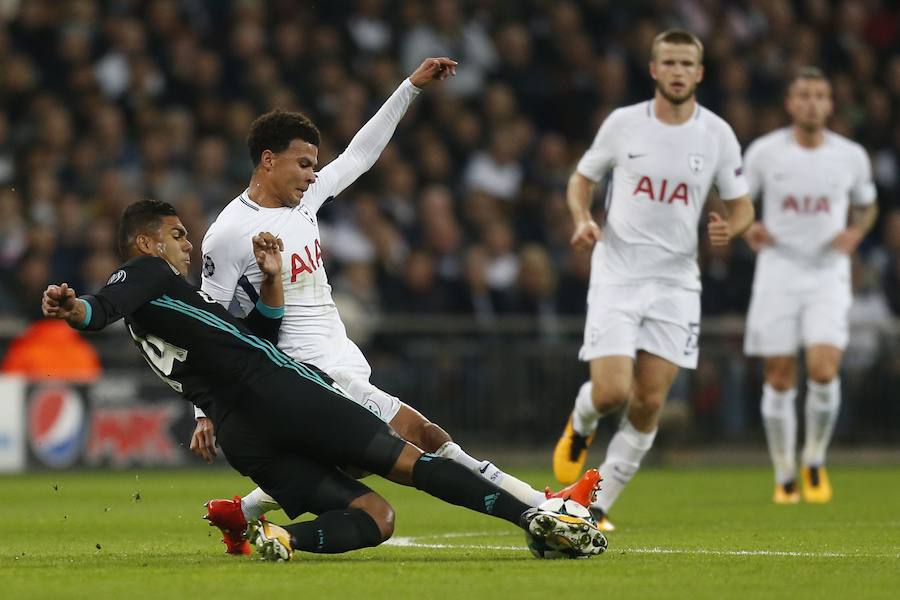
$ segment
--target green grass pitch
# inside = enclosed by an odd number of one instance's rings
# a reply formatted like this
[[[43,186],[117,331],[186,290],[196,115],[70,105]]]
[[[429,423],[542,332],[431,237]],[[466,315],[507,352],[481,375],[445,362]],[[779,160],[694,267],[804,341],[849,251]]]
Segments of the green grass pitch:
[[[636,477],[611,514],[620,529],[611,535],[608,553],[592,559],[573,561],[537,561],[524,549],[522,532],[507,523],[443,504],[421,493],[372,478],[366,481],[387,497],[398,511],[395,539],[380,547],[337,556],[299,554],[288,564],[262,563],[252,558],[225,556],[216,531],[201,520],[203,500],[246,492],[250,482],[224,468],[177,471],[43,473],[0,478],[0,595],[4,598],[276,598],[499,598],[506,600],[525,598],[897,598],[900,580],[900,468],[843,467],[830,470],[836,498],[830,505],[772,506],[771,479],[766,469],[646,469]],[[548,471],[525,471],[517,473],[536,486],[550,480]]]

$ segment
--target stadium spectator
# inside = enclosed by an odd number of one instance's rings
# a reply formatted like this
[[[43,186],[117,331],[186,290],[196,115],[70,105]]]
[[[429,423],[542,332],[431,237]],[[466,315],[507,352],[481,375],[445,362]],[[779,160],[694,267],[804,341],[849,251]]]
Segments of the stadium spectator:
[[[444,94],[436,94],[413,109],[375,170],[348,193],[372,192],[375,206],[359,236],[372,247],[363,254],[340,255],[330,232],[344,233],[358,218],[337,207],[322,210],[325,252],[332,272],[361,261],[371,267],[379,290],[403,275],[409,247],[421,247],[441,278],[462,276],[470,248],[481,244],[486,249],[493,292],[517,294],[520,280],[516,249],[533,242],[544,246],[559,277],[560,310],[568,312],[579,306],[568,272],[573,259],[554,211],[565,174],[590,143],[590,136],[612,107],[643,99],[649,90],[644,78],[649,40],[663,28],[680,24],[702,33],[708,52],[700,102],[725,116],[744,145],[786,122],[781,102],[783,87],[799,64],[821,64],[833,82],[836,112],[831,129],[863,142],[871,154],[883,215],[900,206],[900,9],[890,2],[834,2],[625,3],[528,0],[517,2],[347,0],[324,3],[198,2],[57,3],[33,0],[9,5],[0,28],[0,273],[5,281],[0,316],[27,317],[10,286],[11,271],[24,254],[76,278],[94,271],[95,255],[111,252],[112,224],[126,204],[144,196],[170,200],[191,214],[194,239],[227,199],[239,194],[251,171],[243,139],[253,116],[277,105],[307,111],[323,128],[323,165],[392,90],[408,66],[435,52],[459,58],[460,70]],[[709,311],[731,311],[751,278],[746,254],[739,248],[715,259],[705,299]],[[879,270],[892,311],[900,311],[898,261],[885,216],[882,240],[872,236],[863,247],[863,262]],[[421,207],[432,184],[444,186],[452,212],[451,226],[425,224]],[[63,227],[50,249],[32,229]],[[438,285],[442,306],[456,306],[456,287]],[[89,248],[75,249],[64,239],[80,227]],[[383,298],[384,310],[399,312],[393,293]],[[500,315],[517,310],[501,302]]]

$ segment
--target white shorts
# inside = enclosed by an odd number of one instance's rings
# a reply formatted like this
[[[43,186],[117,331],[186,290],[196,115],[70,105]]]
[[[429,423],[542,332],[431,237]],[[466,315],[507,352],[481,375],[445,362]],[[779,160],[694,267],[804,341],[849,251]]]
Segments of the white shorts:
[[[700,320],[700,292],[655,282],[644,283],[616,285],[601,283],[591,284],[588,293],[588,305],[583,344],[579,352],[579,359],[586,362],[605,356],[622,355],[634,358],[639,349],[665,359],[683,368],[696,369],[698,359]]]
[[[370,383],[371,368],[358,346],[347,336],[345,328],[336,311],[332,315],[319,319],[311,319],[306,324],[308,328],[303,335],[279,340],[279,344],[293,359],[314,365],[327,374],[356,402],[370,411],[387,423],[391,422],[401,407],[401,401],[396,397],[386,393]]]
[[[829,345],[844,350],[848,341],[848,314],[852,301],[852,294],[848,285],[839,285],[808,292],[754,291],[752,296],[746,324],[744,351],[747,356],[793,356],[801,347],[805,348],[815,345]]]
[[[401,401],[396,397],[386,393],[370,383],[371,368],[361,351],[351,339],[347,338],[344,351],[326,366],[317,366],[326,373],[356,402],[373,413],[387,423],[391,422],[401,407]]]

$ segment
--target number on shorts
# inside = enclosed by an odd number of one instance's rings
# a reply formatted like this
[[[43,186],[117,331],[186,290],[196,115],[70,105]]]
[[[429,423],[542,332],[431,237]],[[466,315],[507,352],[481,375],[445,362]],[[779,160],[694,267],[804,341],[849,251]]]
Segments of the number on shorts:
[[[685,355],[690,355],[698,351],[699,343],[700,322],[693,322],[688,324],[689,332],[684,352]]]

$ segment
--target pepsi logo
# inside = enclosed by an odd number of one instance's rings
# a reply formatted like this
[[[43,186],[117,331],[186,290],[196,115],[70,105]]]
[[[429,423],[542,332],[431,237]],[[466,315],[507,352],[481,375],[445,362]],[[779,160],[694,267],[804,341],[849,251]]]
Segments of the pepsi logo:
[[[73,464],[80,454],[84,442],[85,424],[85,410],[82,400],[74,390],[65,386],[38,387],[31,395],[29,406],[28,422],[30,446],[35,456],[45,464],[54,468],[64,468]]]

